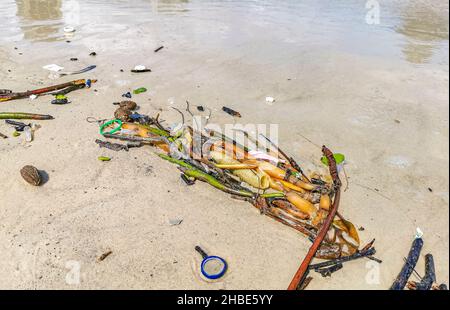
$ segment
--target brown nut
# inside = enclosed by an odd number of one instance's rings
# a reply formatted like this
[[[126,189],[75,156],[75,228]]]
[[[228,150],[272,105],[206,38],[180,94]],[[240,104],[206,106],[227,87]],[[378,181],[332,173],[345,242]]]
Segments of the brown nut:
[[[126,122],[130,121],[130,119],[131,111],[123,108],[118,108],[114,113],[115,118],[120,120],[124,122]]]
[[[30,165],[25,165],[20,171],[21,176],[23,177],[25,181],[34,186],[39,186],[41,183],[41,177],[39,173],[38,169]]]
[[[125,109],[128,110],[135,110],[137,108],[137,104],[133,101],[121,101],[119,104],[120,107]]]

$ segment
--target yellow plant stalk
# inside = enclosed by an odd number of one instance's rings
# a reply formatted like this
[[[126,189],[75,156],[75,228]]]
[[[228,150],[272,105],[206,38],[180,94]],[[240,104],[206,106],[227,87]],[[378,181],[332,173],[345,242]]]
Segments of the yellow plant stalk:
[[[288,202],[284,200],[274,200],[272,203],[275,207],[283,210],[289,214],[293,216],[298,219],[304,220],[309,218],[309,215],[302,212],[298,210],[295,206]]]
[[[256,164],[250,164],[240,163],[238,164],[216,164],[214,165],[218,168],[231,170],[242,169],[254,169],[258,167],[258,165]]]
[[[291,189],[298,192],[303,193],[305,193],[305,190],[302,188],[286,181],[282,180],[277,180],[286,188]]]
[[[283,180],[286,174],[287,173],[283,170],[269,163],[264,161],[260,161],[259,164],[259,168],[270,176],[277,179],[282,180]]]
[[[285,194],[288,201],[298,208],[300,211],[309,215],[309,217],[315,217],[317,210],[312,203],[307,200],[303,198],[298,194],[296,192],[290,191]]]
[[[272,178],[270,178],[270,187],[275,190],[279,191],[283,191],[292,190],[296,191],[300,193],[304,193],[307,192],[303,189],[293,184],[286,181]]]
[[[261,189],[265,189],[269,188],[270,182],[270,178],[265,174],[261,172],[256,170],[246,169],[237,169],[232,171],[232,173],[237,176],[243,181],[256,188]],[[241,164],[240,162],[228,156],[224,153],[214,151],[210,152],[210,156],[215,162],[219,164],[230,165],[234,165]]]
[[[274,179],[269,177],[269,182],[270,188],[271,188],[278,191],[283,191],[286,189],[282,186],[281,182],[278,181],[280,180]]]
[[[259,164],[259,168],[270,176],[279,180],[284,180],[286,176],[286,171],[282,170],[284,169],[279,168],[274,165],[264,161],[260,161]],[[292,177],[289,178],[290,184],[297,186],[310,191],[314,189],[314,185],[305,182]]]

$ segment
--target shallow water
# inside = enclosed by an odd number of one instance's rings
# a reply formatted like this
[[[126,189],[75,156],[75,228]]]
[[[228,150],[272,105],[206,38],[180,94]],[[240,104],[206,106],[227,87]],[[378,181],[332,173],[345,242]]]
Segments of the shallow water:
[[[226,1],[178,0],[137,0],[133,1],[117,0],[104,1],[100,0],[1,0],[0,13],[3,19],[0,29],[0,43],[24,44],[73,41],[99,47],[111,47],[111,40],[114,39],[114,49],[132,48],[129,41],[143,38],[147,35],[162,42],[169,39],[185,42],[192,52],[207,49],[221,49],[233,54],[233,48],[253,42],[259,50],[254,61],[265,62],[270,55],[271,61],[277,61],[276,52],[288,49],[294,54],[308,49],[319,48],[405,61],[414,64],[434,63],[448,65],[448,4],[444,1],[379,1],[379,24],[376,18],[376,7],[370,6],[377,1],[352,0],[343,2],[327,0],[308,0],[304,1],[290,0],[230,0]],[[66,26],[73,26],[77,30],[74,35],[67,37],[62,29]]]

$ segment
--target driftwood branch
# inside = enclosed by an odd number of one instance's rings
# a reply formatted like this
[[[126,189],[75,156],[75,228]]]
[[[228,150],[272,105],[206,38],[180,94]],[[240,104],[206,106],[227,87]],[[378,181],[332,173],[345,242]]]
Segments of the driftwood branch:
[[[423,239],[419,238],[415,238],[413,242],[406,261],[402,269],[399,274],[390,288],[392,290],[403,290],[416,265],[420,255],[421,250],[423,246]]]
[[[309,265],[316,253],[324,239],[330,227],[337,212],[339,206],[341,190],[341,182],[338,175],[337,166],[332,152],[324,145],[321,150],[328,160],[329,168],[330,173],[332,177],[335,190],[335,196],[331,207],[328,215],[317,235],[307,254],[293,278],[287,290],[297,290],[297,289],[305,279],[309,268]]]

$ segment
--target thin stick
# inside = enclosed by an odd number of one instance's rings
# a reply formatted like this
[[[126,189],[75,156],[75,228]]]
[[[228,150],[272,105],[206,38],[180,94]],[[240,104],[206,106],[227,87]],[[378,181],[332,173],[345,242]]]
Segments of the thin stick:
[[[351,255],[340,258],[333,260],[326,261],[321,263],[313,264],[315,265],[309,265],[310,269],[314,270],[326,267],[328,267],[350,261],[365,257],[374,255],[376,253],[375,248],[371,248],[365,251],[361,251]]]
[[[308,252],[288,287],[288,290],[296,290],[299,286],[304,280],[307,274],[309,267],[309,265],[315,255],[317,251],[324,239],[330,227],[338,209],[340,200],[341,190],[340,191],[341,183],[337,170],[336,162],[334,158],[333,153],[325,146],[323,146],[322,149],[323,154],[327,157],[329,166],[330,173],[332,177],[335,189],[335,195],[334,200],[326,219],[319,231],[315,239]]]
[[[184,127],[185,121],[184,114],[177,108],[176,107],[172,107],[172,109],[173,109],[180,113],[180,114],[182,118],[182,124]]]
[[[0,95],[0,102],[5,101],[24,98],[28,97],[32,95],[38,95],[47,93],[63,89],[71,86],[87,84],[85,79],[79,79],[81,80],[76,80],[62,84],[60,84],[43,88],[24,92],[14,93],[9,94],[5,95]],[[94,83],[98,80],[91,80],[92,83]]]

